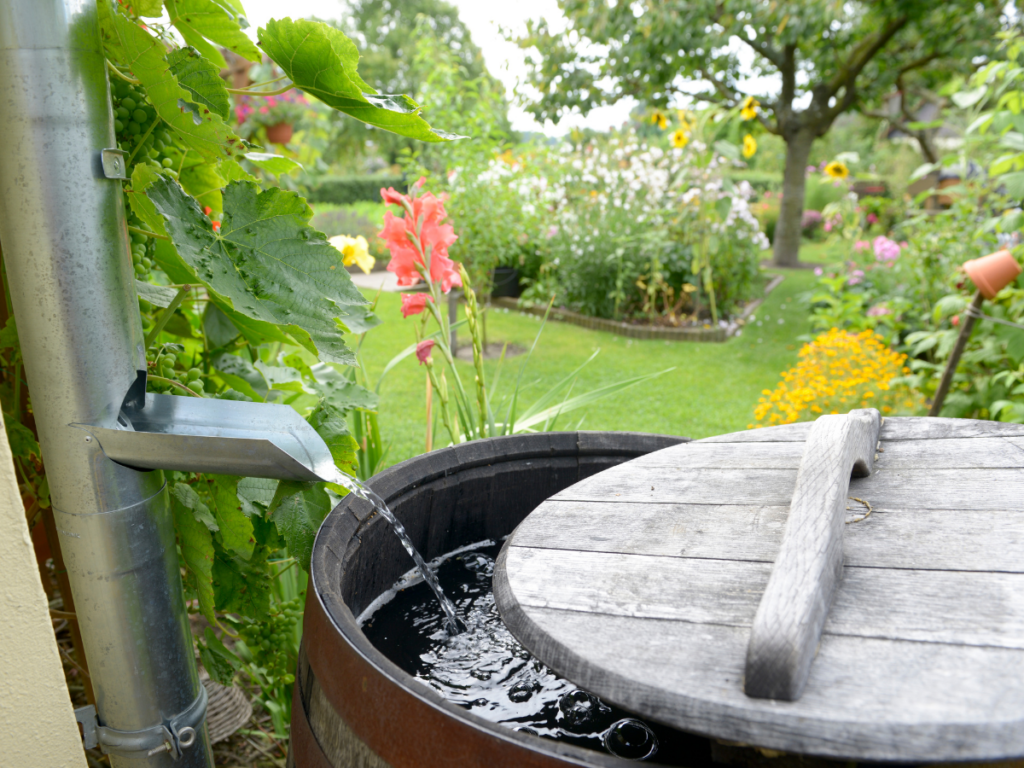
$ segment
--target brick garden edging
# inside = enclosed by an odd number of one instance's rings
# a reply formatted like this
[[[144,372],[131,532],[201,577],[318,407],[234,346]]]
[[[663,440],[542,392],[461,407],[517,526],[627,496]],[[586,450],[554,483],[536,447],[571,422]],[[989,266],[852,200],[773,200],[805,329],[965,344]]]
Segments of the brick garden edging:
[[[552,308],[549,318],[590,329],[605,331],[630,338],[650,340],[712,342],[725,342],[737,326],[733,325],[729,328],[715,327],[672,327],[639,325],[600,318],[591,317],[569,310]],[[519,307],[517,299],[502,297],[490,299],[490,305],[543,317],[546,309],[537,307]],[[764,298],[759,298],[746,306],[741,314],[739,319],[745,319],[763,302]],[[783,279],[783,275],[775,275],[765,287],[765,298]]]

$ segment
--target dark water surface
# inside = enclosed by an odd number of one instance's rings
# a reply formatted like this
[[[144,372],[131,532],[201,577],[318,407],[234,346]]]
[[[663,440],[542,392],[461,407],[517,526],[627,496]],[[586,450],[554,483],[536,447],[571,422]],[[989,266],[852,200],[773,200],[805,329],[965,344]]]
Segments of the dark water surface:
[[[394,598],[364,615],[363,631],[373,644],[397,665],[452,702],[488,720],[548,738],[632,759],[667,765],[705,765],[711,762],[707,740],[639,719],[629,713],[608,704],[557,675],[528,652],[506,629],[495,606],[491,582],[500,543],[484,542],[447,557],[435,569],[442,588],[454,603],[466,630],[456,636],[449,633],[434,596],[425,582],[396,584]]]

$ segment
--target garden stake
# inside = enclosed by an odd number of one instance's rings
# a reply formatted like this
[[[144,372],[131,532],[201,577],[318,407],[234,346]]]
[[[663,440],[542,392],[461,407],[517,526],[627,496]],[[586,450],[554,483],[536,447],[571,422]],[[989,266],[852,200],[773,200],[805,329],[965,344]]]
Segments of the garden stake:
[[[929,411],[929,416],[935,417],[940,414],[945,399],[951,386],[959,361],[971,334],[976,317],[985,298],[979,289],[975,294],[969,309],[963,316],[960,332],[945,369],[937,391]]]

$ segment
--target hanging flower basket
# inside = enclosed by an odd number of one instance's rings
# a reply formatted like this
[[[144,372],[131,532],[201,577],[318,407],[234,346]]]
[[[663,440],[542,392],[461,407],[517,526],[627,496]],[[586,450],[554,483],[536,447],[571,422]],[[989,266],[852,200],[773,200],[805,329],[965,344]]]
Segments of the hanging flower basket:
[[[267,127],[266,131],[268,142],[285,145],[289,143],[293,135],[293,126],[291,123],[283,122]]]

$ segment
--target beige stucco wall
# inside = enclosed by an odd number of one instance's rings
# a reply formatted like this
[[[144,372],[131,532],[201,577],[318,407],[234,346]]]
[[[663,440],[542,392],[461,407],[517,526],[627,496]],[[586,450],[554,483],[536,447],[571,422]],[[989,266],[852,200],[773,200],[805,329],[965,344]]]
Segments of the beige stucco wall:
[[[0,768],[87,768],[49,617],[48,606],[41,582],[18,488],[10,449],[0,415],[0,573]]]

